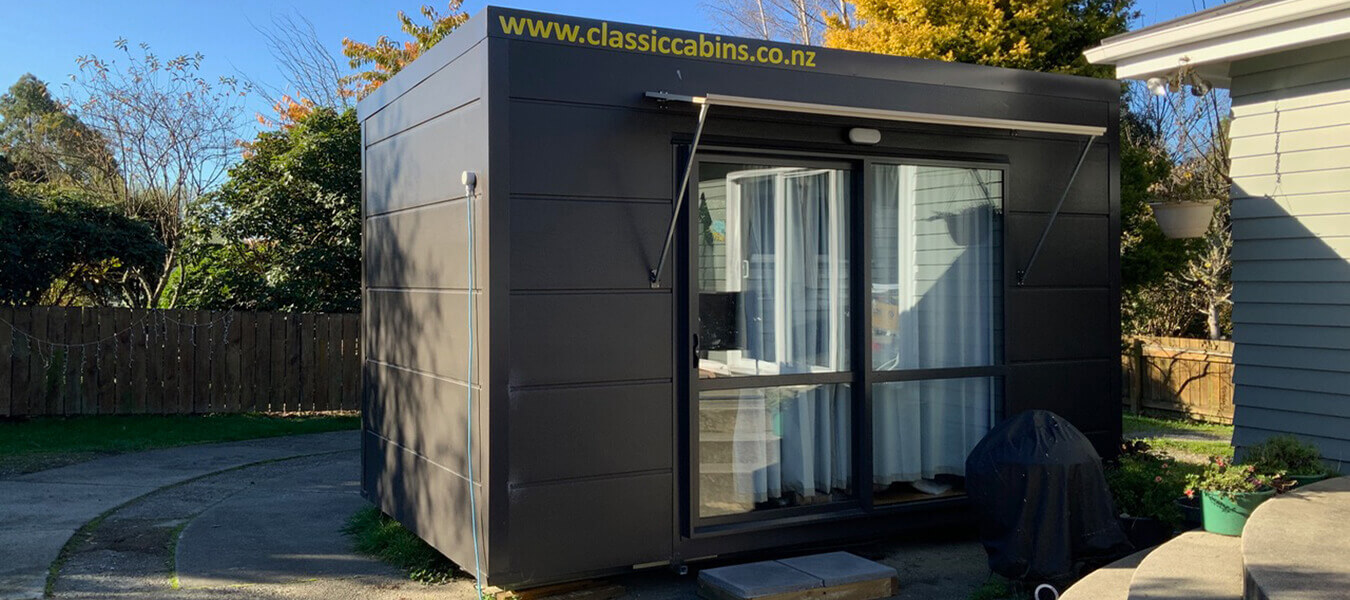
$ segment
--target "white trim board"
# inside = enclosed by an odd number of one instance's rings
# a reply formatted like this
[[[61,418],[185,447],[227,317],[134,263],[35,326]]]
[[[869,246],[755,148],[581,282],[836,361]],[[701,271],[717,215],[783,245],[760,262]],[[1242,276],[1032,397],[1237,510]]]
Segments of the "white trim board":
[[[1183,65],[1193,68],[1215,85],[1226,86],[1228,82],[1228,67],[1235,60],[1327,43],[1350,38],[1350,0],[1285,0],[1217,14],[1210,18],[1183,20],[1174,26],[1163,25],[1106,39],[1100,46],[1083,52],[1091,63],[1116,65],[1118,79],[1142,79],[1167,75]]]

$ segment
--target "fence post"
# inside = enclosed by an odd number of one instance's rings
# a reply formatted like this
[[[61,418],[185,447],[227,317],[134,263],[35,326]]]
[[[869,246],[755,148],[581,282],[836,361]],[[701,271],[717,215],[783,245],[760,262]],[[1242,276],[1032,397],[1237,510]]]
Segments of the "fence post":
[[[1141,411],[1144,385],[1147,380],[1146,370],[1147,366],[1143,353],[1143,340],[1136,338],[1131,341],[1130,353],[1132,361],[1130,391],[1130,411],[1137,416]]]

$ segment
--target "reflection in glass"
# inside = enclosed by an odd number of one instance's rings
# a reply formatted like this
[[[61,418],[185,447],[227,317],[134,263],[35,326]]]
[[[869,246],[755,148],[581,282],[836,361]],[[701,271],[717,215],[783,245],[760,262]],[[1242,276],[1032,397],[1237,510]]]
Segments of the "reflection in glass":
[[[873,252],[872,269],[873,368],[880,370],[985,366],[997,361],[1000,321],[1002,172],[997,170],[905,165],[878,165],[871,168]]]
[[[878,383],[873,386],[873,482],[875,503],[880,504],[930,498],[963,493],[965,462],[968,454],[992,426],[1000,388],[995,377],[968,378]]]
[[[791,506],[819,504],[851,497],[851,413],[850,386],[846,384],[824,384],[747,389],[704,391],[699,394],[699,439],[697,460],[699,475],[699,517],[709,517]]]
[[[698,251],[700,378],[842,371],[849,369],[848,286],[848,212],[851,173],[847,170],[738,164],[704,163],[699,166],[697,239]]]

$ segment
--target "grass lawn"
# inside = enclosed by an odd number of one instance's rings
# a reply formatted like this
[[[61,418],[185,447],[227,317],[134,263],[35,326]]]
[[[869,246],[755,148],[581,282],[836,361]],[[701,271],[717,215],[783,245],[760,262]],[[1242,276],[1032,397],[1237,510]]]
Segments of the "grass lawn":
[[[202,443],[232,441],[298,434],[357,429],[360,422],[357,415],[278,416],[255,414],[168,415],[55,417],[0,421],[0,476],[25,473],[62,466],[113,454]]]
[[[411,579],[429,584],[444,583],[457,578],[468,578],[472,575],[460,570],[457,566],[399,523],[372,506],[360,510],[350,518],[343,531],[352,538],[357,552],[369,555],[407,572]]]
[[[1208,456],[1219,455],[1232,458],[1234,449],[1230,446],[1233,430],[1233,426],[1176,419],[1169,419],[1125,414],[1123,418],[1123,436],[1130,439],[1142,439],[1154,448],[1165,451],[1181,461],[1196,463],[1203,463]]]

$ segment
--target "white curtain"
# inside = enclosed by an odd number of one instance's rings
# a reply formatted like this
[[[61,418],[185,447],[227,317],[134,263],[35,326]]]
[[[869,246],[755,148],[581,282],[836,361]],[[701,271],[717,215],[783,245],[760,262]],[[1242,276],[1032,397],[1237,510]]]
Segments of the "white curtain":
[[[845,171],[787,168],[752,171],[728,178],[728,184],[740,187],[727,197],[740,199],[742,255],[747,264],[738,318],[745,358],[762,367],[759,374],[786,374],[847,371],[847,270],[847,183]],[[846,384],[809,385],[743,390],[738,408],[737,431],[734,462],[743,473],[737,477],[736,495],[763,502],[795,495],[790,500],[807,502],[828,499],[832,491],[850,489],[852,431],[850,389]]]
[[[1000,172],[946,167],[878,166],[872,171],[874,244],[873,277],[874,326],[873,367],[879,370],[894,370],[986,366],[996,360],[999,265]],[[944,474],[964,475],[965,456],[991,426],[996,382],[986,377],[882,383],[873,388],[874,424],[874,485],[930,479]]]

